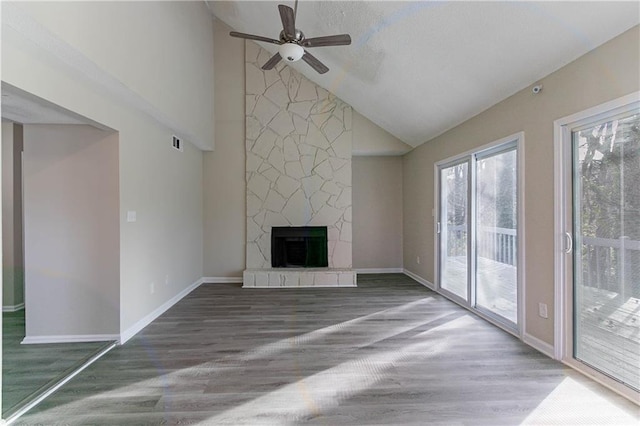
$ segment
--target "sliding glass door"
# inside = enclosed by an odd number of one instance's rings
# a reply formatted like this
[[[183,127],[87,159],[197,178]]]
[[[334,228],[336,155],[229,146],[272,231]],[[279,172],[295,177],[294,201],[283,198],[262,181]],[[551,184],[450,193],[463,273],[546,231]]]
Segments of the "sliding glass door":
[[[438,287],[446,295],[481,313],[498,321],[509,328],[517,329],[518,321],[518,145],[519,136],[498,143],[489,148],[438,165],[439,198],[438,227],[439,262]]]
[[[637,110],[615,117],[601,120],[573,130],[571,134],[573,180],[572,185],[573,205],[573,354],[575,359],[635,389],[640,389],[640,218],[640,115]]]

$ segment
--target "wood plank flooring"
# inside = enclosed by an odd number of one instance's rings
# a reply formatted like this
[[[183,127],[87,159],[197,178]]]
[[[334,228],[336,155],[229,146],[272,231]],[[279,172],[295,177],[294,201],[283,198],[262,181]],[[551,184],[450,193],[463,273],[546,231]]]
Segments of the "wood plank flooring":
[[[104,342],[21,345],[25,331],[25,310],[3,313],[2,334],[3,343],[2,348],[2,406],[3,418],[13,412],[15,408],[21,406],[35,395],[43,391],[79,366],[105,346]]]
[[[16,424],[125,425],[173,424],[228,425],[280,425],[303,424],[336,425],[433,425],[598,424],[639,424],[638,407],[547,357],[401,274],[359,276],[358,288],[320,289],[241,289],[239,284],[203,284],[126,344],[108,353],[20,420]]]

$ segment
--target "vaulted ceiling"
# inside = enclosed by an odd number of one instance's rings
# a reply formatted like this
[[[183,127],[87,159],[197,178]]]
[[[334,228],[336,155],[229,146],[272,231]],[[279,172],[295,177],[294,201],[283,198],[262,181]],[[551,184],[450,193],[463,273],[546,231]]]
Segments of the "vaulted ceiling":
[[[299,1],[295,25],[309,37],[345,33],[349,33],[354,41],[350,46],[312,48],[312,53],[331,69],[327,74],[319,75],[302,61],[292,65],[308,78],[334,93],[376,124],[410,145],[415,147],[452,128],[540,79],[640,22],[640,4],[636,2],[521,2],[345,1]],[[277,3],[294,6],[294,1],[207,1],[215,16],[237,31],[261,35],[277,39],[282,28]],[[275,53],[277,45],[259,42],[264,48]]]

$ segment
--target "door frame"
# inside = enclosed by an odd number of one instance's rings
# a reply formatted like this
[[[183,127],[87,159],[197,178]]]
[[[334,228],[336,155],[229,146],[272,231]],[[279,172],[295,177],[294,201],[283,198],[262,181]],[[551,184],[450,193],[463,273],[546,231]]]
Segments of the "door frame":
[[[573,238],[573,225],[571,215],[573,167],[572,160],[572,141],[571,134],[573,129],[640,107],[640,91],[638,91],[554,121],[554,358],[558,360],[636,403],[639,396],[637,392],[577,360],[573,356],[573,289],[572,262],[573,250],[568,250],[571,243],[567,237],[566,232]]]
[[[508,136],[466,151],[460,154],[448,157],[434,163],[434,209],[432,213],[434,238],[434,290],[438,293],[469,310],[490,323],[521,339],[525,338],[526,322],[525,272],[526,268],[525,241],[525,156],[525,137],[524,130]],[[515,328],[497,318],[497,315],[489,315],[483,310],[475,308],[472,303],[475,299],[474,277],[476,272],[471,268],[475,266],[475,258],[468,262],[469,268],[468,272],[469,278],[467,283],[469,292],[468,297],[465,301],[440,287],[440,234],[438,228],[440,220],[440,168],[468,161],[469,166],[469,179],[468,198],[470,219],[468,224],[469,240],[469,253],[472,244],[475,244],[475,199],[475,193],[472,189],[475,185],[475,155],[496,149],[500,146],[515,141],[517,156],[517,231],[518,240],[517,245],[518,252],[517,257],[517,323]]]

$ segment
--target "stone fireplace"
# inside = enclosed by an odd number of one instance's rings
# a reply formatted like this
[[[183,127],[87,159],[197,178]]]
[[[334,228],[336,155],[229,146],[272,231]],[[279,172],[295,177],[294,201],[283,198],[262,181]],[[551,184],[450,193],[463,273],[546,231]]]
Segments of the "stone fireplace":
[[[244,287],[356,286],[356,275],[352,268],[351,185],[351,152],[352,148],[351,107],[326,90],[316,85],[282,62],[272,70],[264,71],[260,67],[272,56],[253,42],[246,41],[246,151],[247,219],[246,268],[243,275]],[[317,246],[303,239],[314,239],[319,229],[324,229],[326,249],[323,262],[307,264],[299,260],[305,246],[304,256],[316,256]],[[273,255],[281,255],[280,249],[272,246],[275,237],[280,239],[283,231],[291,244],[289,256],[295,257],[282,265],[282,259],[275,259]]]

